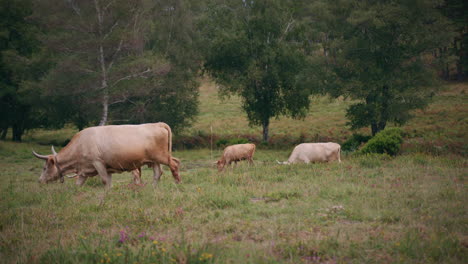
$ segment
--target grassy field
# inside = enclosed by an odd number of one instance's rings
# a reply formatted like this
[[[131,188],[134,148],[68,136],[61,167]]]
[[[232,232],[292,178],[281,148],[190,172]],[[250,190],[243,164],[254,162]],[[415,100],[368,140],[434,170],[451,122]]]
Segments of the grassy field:
[[[89,180],[83,187],[76,187],[71,179],[62,184],[41,185],[37,183],[43,163],[31,155],[32,148],[41,153],[50,153],[50,147],[42,144],[61,142],[77,132],[71,128],[58,131],[33,131],[26,135],[24,143],[0,142],[0,263],[464,263],[468,262],[467,167],[468,98],[466,84],[451,84],[436,97],[429,108],[415,113],[416,118],[404,128],[406,135],[403,152],[397,157],[344,154],[342,163],[285,166],[276,164],[275,160],[286,160],[291,149],[258,149],[255,155],[256,164],[250,167],[244,163],[220,175],[212,164],[222,152],[218,148],[175,151],[174,155],[182,160],[182,184],[176,185],[166,167],[160,183],[155,189],[151,184],[134,186],[129,173],[113,175],[113,188],[106,192],[97,176]],[[285,134],[292,137],[327,136],[341,142],[352,133],[345,128],[344,110],[349,102],[317,97],[309,115],[303,122],[287,119],[274,120],[271,130],[273,135]],[[223,102],[218,100],[213,84],[206,83],[201,89],[201,113],[193,128],[185,130],[186,135],[210,133],[210,125],[216,134],[223,136],[253,134],[260,136],[260,128],[250,128],[240,111],[238,97]],[[143,169],[144,182],[151,183],[151,170]]]

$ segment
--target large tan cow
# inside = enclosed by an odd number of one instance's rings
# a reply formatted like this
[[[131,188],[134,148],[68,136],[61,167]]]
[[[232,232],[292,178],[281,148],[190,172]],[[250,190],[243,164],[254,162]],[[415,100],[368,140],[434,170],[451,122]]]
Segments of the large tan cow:
[[[140,185],[142,184],[141,175],[142,175],[141,168],[141,167],[137,169],[131,171],[134,181],[135,184]],[[166,123],[160,122],[156,123],[153,124],[158,125],[169,130],[171,130],[169,126]],[[160,170],[161,175],[160,176],[164,173],[162,172],[164,171]]]
[[[76,173],[78,177],[75,184],[82,186],[88,177],[99,175],[107,188],[111,188],[111,174],[140,169],[143,164],[153,168],[155,185],[158,181],[162,173],[160,164],[168,165],[177,184],[181,181],[179,174],[180,161],[172,156],[171,152],[172,144],[172,135],[170,127],[164,123],[151,123],[153,124],[129,125],[116,125],[92,127],[79,131],[66,146],[57,154],[52,146],[53,155],[40,155],[33,151],[35,157],[46,160],[43,171],[39,179],[42,184],[60,179],[63,183],[64,174]]]
[[[237,161],[246,160],[248,160],[250,164],[253,164],[253,157],[256,147],[254,144],[235,144],[237,145],[232,145],[225,148],[221,157],[216,163],[218,168],[218,171],[222,171],[227,163],[229,166],[234,161],[237,165]]]
[[[326,143],[303,143],[296,146],[289,157],[288,161],[284,162],[277,162],[280,164],[308,163],[313,162],[328,162],[337,160],[341,163],[340,155],[341,151],[341,147],[339,144],[331,142]]]

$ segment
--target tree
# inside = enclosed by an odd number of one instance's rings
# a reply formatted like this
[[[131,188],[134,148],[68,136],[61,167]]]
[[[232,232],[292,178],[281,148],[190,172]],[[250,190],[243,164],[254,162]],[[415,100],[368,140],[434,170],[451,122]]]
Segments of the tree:
[[[54,58],[56,65],[49,73],[42,83],[46,95],[54,101],[64,100],[61,104],[70,106],[60,113],[81,128],[95,122],[104,125],[110,121],[116,124],[164,121],[174,127],[187,125],[191,119],[197,112],[197,86],[193,79],[200,63],[190,66],[195,57],[190,56],[177,60],[173,54],[182,53],[190,48],[180,49],[181,45],[176,42],[178,35],[191,34],[191,29],[184,30],[181,21],[191,15],[183,6],[184,1],[165,0],[156,2],[140,0],[112,0],[74,1],[48,0],[41,6],[38,13],[42,18],[44,27],[51,31],[43,40],[47,47],[56,54]]]
[[[49,32],[43,39],[44,44],[57,56],[53,58],[56,64],[45,79],[44,85],[49,95],[56,95],[62,97],[71,97],[68,101],[80,112],[85,109],[93,109],[97,105],[101,105],[100,116],[92,118],[99,121],[99,125],[105,125],[109,118],[109,108],[120,103],[126,102],[128,97],[139,92],[136,86],[130,83],[136,79],[166,74],[167,65],[166,61],[145,50],[145,37],[148,21],[143,1],[112,0],[76,1],[49,0],[37,3],[37,18]],[[90,118],[88,112],[83,116],[73,115],[72,119],[79,123],[87,123],[84,119]]]
[[[114,116],[118,119],[125,119],[131,123],[154,122],[163,121],[170,125],[175,133],[179,133],[183,128],[189,125],[198,112],[198,83],[196,79],[199,74],[201,57],[197,47],[199,40],[199,35],[195,27],[194,22],[197,10],[192,1],[180,0],[163,0],[157,2],[148,16],[151,22],[151,30],[148,34],[146,47],[153,53],[164,59],[167,63],[167,73],[159,75],[146,81],[146,88],[144,92],[129,96],[128,100],[117,109]]]
[[[441,47],[439,53],[447,52],[451,55],[456,56],[455,65],[456,63],[456,77],[458,80],[462,80],[466,77],[468,69],[468,54],[467,50],[468,42],[468,12],[465,11],[468,9],[468,2],[461,0],[445,0],[439,7],[442,13],[449,18],[454,27],[456,34],[451,44],[450,42],[450,47]],[[445,65],[444,76],[448,80],[450,76],[450,72],[447,61]]]
[[[451,41],[452,37],[451,29],[445,18],[438,11],[432,0],[407,1],[399,0],[382,2],[370,1],[350,1],[336,0],[327,2],[321,6],[327,11],[322,13],[328,15],[324,19],[327,25],[325,34],[329,37],[322,42],[323,47],[327,48],[326,61],[332,73],[328,75],[328,86],[327,93],[337,97],[343,95],[360,101],[350,106],[347,111],[347,116],[352,129],[370,126],[373,135],[385,128],[388,122],[403,124],[409,120],[411,110],[426,106],[434,92],[434,73],[425,60],[425,55]]]
[[[227,95],[238,94],[242,99],[242,108],[246,112],[250,125],[261,125],[263,129],[263,140],[268,141],[270,119],[284,115],[296,118],[304,118],[309,106],[309,89],[305,89],[301,84],[301,73],[306,63],[303,44],[301,40],[302,27],[295,18],[295,9],[292,1],[266,0],[259,1],[213,2],[208,8],[209,12],[201,24],[207,41],[204,51],[205,55],[204,69],[221,85],[221,93]]]
[[[41,55],[41,49],[39,41],[37,39],[38,31],[36,26],[28,19],[32,14],[32,9],[31,2],[26,0],[1,0],[0,3],[0,111],[0,138],[5,139],[8,128],[12,127],[12,139],[15,141],[21,141],[23,133],[27,130],[42,125],[44,121],[38,107],[40,102],[36,101],[31,101],[27,98],[35,94],[23,88],[28,81],[36,81],[42,76],[44,68],[48,68]]]

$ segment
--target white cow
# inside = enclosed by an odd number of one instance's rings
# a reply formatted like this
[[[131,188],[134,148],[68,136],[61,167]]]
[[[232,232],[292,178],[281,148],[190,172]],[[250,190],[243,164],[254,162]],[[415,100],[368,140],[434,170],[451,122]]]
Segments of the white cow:
[[[308,163],[313,162],[329,162],[337,160],[341,162],[340,156],[341,148],[339,144],[331,142],[326,143],[303,143],[296,146],[292,152],[287,162],[282,162],[276,161],[280,164]]]

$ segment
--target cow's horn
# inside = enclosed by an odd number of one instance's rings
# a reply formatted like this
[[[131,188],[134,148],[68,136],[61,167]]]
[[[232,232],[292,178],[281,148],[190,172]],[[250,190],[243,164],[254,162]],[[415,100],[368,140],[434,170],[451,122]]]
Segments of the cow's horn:
[[[75,175],[68,175],[65,177],[70,178],[76,178],[74,177],[78,176],[78,174],[73,174]]]
[[[51,148],[53,155],[57,155],[57,152],[55,150],[53,145],[52,144]]]
[[[38,158],[41,159],[47,160],[48,158],[48,156],[46,155],[41,155],[37,153],[33,150],[32,151],[33,155]]]

